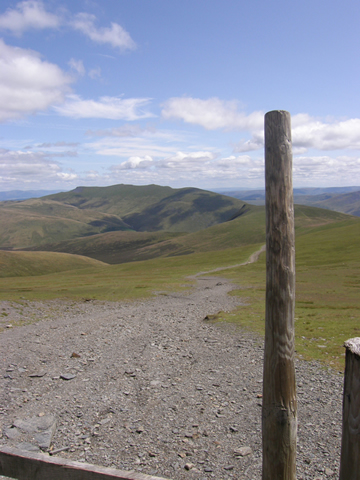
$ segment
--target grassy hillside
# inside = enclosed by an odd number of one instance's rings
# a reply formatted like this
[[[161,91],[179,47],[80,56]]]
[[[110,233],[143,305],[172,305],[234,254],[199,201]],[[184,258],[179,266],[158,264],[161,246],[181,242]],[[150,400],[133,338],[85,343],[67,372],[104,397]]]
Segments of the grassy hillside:
[[[70,192],[57,194],[37,199],[0,203],[0,219],[2,226],[0,233],[0,248],[19,248],[36,247],[110,231],[119,231],[132,230],[142,232],[166,231],[171,232],[194,232],[225,221],[252,208],[240,200],[194,188],[182,189],[154,186],[138,187],[127,185],[117,185],[110,187],[80,187]]]
[[[308,359],[316,359],[324,362],[338,370],[342,370],[344,353],[343,345],[345,340],[360,335],[359,317],[360,313],[360,251],[359,247],[360,229],[360,219],[347,216],[344,220],[318,226],[300,227],[296,236],[296,296],[295,313],[296,347],[298,354]],[[244,300],[245,306],[230,314],[219,314],[219,320],[237,323],[264,335],[265,322],[265,254],[262,254],[258,263],[249,265],[221,273],[222,276],[227,277],[241,285],[242,289],[236,293]]]
[[[181,234],[162,232],[149,233],[143,232],[114,232],[37,247],[37,250],[44,249],[51,251],[59,251],[89,256],[111,264],[144,260],[161,257],[187,255],[198,252],[208,252],[240,247],[247,245],[265,243],[265,212],[264,207],[253,207],[249,209],[245,208],[241,214],[233,220],[216,225],[203,230],[188,234]],[[297,236],[321,225],[326,225],[349,220],[349,216],[326,210],[303,206],[295,206],[295,220]]]
[[[356,216],[360,216],[360,190],[355,192],[348,193],[342,194],[324,194],[313,196],[300,196],[297,198],[297,202],[302,204],[309,205],[332,210],[349,214]]]
[[[335,187],[331,188],[300,188],[294,189],[294,204],[311,206],[319,208],[328,209],[356,216],[360,216],[360,187]],[[252,191],[229,191],[228,195],[238,198],[253,205],[265,205],[265,190],[254,190]]]
[[[72,255],[64,253],[40,252],[12,252],[0,251],[0,278],[15,277],[34,276],[45,275],[72,270],[78,270],[91,267],[98,267],[106,265],[102,262],[86,257],[76,255]]]
[[[175,191],[170,187],[164,187],[155,185],[137,186],[120,184],[107,187],[78,187],[72,191],[49,195],[42,198],[60,202],[67,205],[71,205],[80,209],[87,209],[96,210],[120,216],[142,211],[143,209],[160,201]]]
[[[119,217],[95,211],[81,210],[71,206],[62,204],[58,202],[40,199],[33,199],[20,202],[0,202],[0,221],[2,227],[0,233],[0,248],[24,248],[62,240],[91,235],[112,230],[128,230],[129,228]]]
[[[43,197],[82,209],[91,209],[118,215],[135,231],[158,231],[163,230],[175,232],[193,232],[230,219],[245,205],[243,201],[211,192],[195,188],[188,188],[176,189],[154,185],[143,186],[121,185],[116,185],[109,187],[79,187],[72,191]]]
[[[201,230],[213,225],[224,222],[239,214],[241,208],[244,212],[253,208],[249,205],[248,206],[242,201],[214,193],[193,188],[185,188],[176,190],[172,194],[158,202],[144,209],[139,213],[127,215],[123,215],[124,220],[137,231],[156,231],[163,230],[177,232],[192,232]]]
[[[42,251],[63,252],[87,256],[111,264],[116,264],[133,261],[139,258],[139,252],[148,247],[164,243],[168,240],[185,234],[165,232],[156,232],[152,233],[127,231],[128,232],[119,231],[115,232],[111,232],[79,238],[73,240],[58,242],[27,249],[34,251]]]

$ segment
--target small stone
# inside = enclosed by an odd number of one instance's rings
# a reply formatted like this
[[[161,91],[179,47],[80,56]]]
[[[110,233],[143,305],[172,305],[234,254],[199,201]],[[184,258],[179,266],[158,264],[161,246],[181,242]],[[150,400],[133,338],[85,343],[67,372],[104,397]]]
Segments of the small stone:
[[[195,465],[192,463],[186,463],[184,467],[186,470],[192,470],[190,469],[194,468]]]
[[[229,428],[231,432],[235,433],[239,431],[238,430],[236,427],[232,426],[229,427],[231,428]]]
[[[242,457],[253,454],[252,453],[252,451],[251,447],[247,446],[246,446],[239,448],[240,449],[234,451],[235,456],[240,456]]]
[[[328,476],[332,476],[334,473],[330,468],[326,467],[325,470],[325,474]]]
[[[229,471],[234,469],[234,465],[227,465],[229,466],[225,466],[224,469]]]
[[[72,379],[76,377],[76,375],[75,374],[65,373],[66,374],[61,374],[60,377],[61,379],[66,380],[67,380],[67,381]]]
[[[158,380],[153,380],[151,381],[150,382],[150,386],[156,387],[154,386],[158,386],[162,383]]]

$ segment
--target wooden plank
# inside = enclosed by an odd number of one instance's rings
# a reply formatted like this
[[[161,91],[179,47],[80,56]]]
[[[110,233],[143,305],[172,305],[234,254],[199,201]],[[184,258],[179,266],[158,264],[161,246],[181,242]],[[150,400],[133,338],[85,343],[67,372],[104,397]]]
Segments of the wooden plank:
[[[263,480],[296,480],[297,407],[294,358],[295,350],[294,337],[295,271],[295,248],[292,165],[291,122],[289,113],[285,111],[272,111],[265,114],[265,172],[266,194],[266,294],[265,337],[262,421],[263,449]]]
[[[356,337],[345,342],[346,352],[344,385],[343,406],[343,416],[342,439],[340,471],[340,480],[360,480],[360,338]]]
[[[132,471],[127,472],[116,469],[98,466],[80,462],[72,461],[57,457],[51,457],[45,454],[28,452],[9,447],[0,447],[0,475],[4,475],[19,480],[165,480],[165,479]]]

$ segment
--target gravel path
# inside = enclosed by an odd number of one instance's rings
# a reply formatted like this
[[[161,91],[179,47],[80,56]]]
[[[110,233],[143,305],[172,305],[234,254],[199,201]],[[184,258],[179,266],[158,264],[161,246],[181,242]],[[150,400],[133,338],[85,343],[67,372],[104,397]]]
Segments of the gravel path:
[[[19,318],[39,321],[28,325],[5,328],[0,335],[1,376],[0,381],[0,444],[36,450],[41,440],[32,433],[24,433],[24,420],[48,421],[53,434],[50,449],[65,458],[151,474],[173,479],[261,479],[261,409],[263,340],[233,325],[215,324],[204,318],[220,311],[232,311],[240,300],[227,294],[234,286],[219,278],[201,277],[192,291],[185,294],[159,294],[152,299],[134,303],[76,302],[18,303],[0,302],[2,324],[15,324]],[[340,458],[343,377],[317,365],[299,360],[296,364],[297,373],[299,433],[298,450],[298,480],[337,478]]]

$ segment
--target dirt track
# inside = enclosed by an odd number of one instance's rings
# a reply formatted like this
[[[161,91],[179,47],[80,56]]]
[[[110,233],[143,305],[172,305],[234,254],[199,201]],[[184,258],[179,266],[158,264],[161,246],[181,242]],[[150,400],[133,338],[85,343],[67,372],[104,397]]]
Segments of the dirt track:
[[[234,287],[220,278],[200,277],[191,293],[170,295],[160,294],[148,301],[132,303],[87,302],[72,304],[60,301],[24,305],[21,316],[32,315],[41,320],[30,325],[5,329],[0,335],[1,368],[0,389],[0,426],[2,433],[1,444],[37,449],[35,438],[13,426],[19,420],[55,416],[57,427],[49,448],[55,450],[64,449],[59,456],[127,470],[134,470],[173,479],[261,479],[261,438],[262,340],[252,334],[234,326],[210,323],[205,317],[221,310],[232,311],[240,300],[227,294]],[[337,478],[340,455],[342,392],[342,376],[315,365],[297,360],[299,434],[298,451],[298,479]],[[11,324],[19,313],[16,305],[4,301],[0,306],[7,313],[6,322]],[[66,381],[66,375],[75,376]]]

